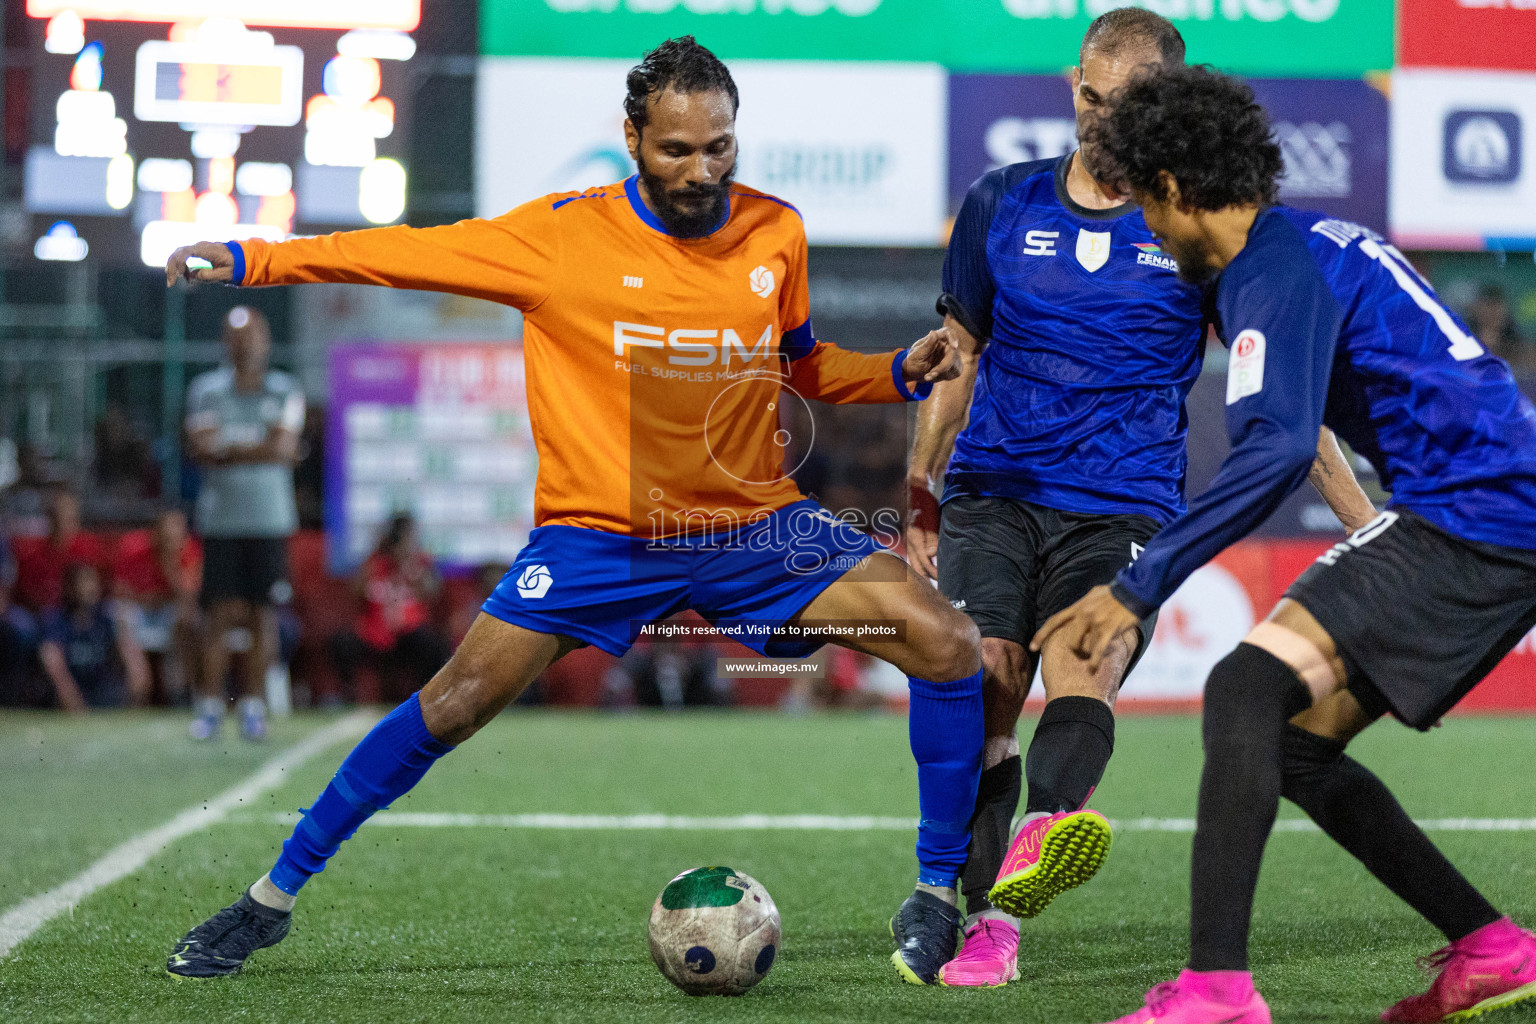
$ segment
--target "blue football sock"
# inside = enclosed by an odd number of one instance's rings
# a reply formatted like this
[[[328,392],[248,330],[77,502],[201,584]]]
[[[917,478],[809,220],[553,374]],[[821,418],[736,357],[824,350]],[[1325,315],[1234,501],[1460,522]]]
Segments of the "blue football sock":
[[[984,739],[984,717],[982,697],[982,675],[980,671],[969,677],[943,684],[910,677],[909,739],[918,768],[920,823],[916,849],[919,866],[919,884],[946,887],[955,886],[966,857],[981,768]]]
[[[283,852],[269,874],[273,884],[285,893],[296,894],[312,875],[319,873],[338,848],[375,811],[384,808],[415,785],[436,760],[454,748],[432,737],[424,722],[418,697],[415,693],[372,728],[345,759],[336,774],[311,807],[303,810],[303,817],[283,846]]]

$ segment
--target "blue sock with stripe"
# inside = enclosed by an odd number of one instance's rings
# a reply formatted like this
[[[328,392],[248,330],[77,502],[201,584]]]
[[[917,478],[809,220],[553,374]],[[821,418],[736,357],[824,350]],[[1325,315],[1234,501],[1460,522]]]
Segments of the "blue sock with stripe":
[[[982,697],[982,675],[980,670],[973,675],[953,682],[937,683],[910,676],[909,740],[918,769],[920,823],[916,851],[919,864],[919,884],[954,888],[965,863],[981,770],[984,739],[984,715]]]
[[[283,851],[268,876],[280,891],[293,895],[333,857],[340,845],[374,812],[384,808],[415,786],[435,761],[454,748],[434,738],[425,726],[418,697],[415,693],[374,726],[345,759],[336,774],[311,807],[303,810],[303,817],[283,846]]]

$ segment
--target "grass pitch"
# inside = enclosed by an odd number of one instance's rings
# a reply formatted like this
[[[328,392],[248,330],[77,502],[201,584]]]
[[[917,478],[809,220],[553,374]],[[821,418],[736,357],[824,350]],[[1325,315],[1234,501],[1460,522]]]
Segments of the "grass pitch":
[[[0,965],[0,1021],[308,1022],[507,1021],[653,1022],[990,1021],[1091,1024],[1131,1011],[1149,985],[1174,975],[1186,954],[1189,834],[1123,829],[1100,876],[1024,926],[1020,982],[992,992],[917,988],[897,982],[885,923],[914,880],[913,835],[894,831],[688,831],[366,826],[301,896],[291,937],[254,957],[242,976],[210,982],[173,981],[162,970],[172,941],[268,868],[288,829],[271,818],[312,800],[346,750],[342,743],[307,763],[257,808],[187,837],[34,934]],[[789,718],[763,714],[630,715],[506,714],[438,765],[394,811],[482,814],[915,815],[915,777],[900,717],[839,715]],[[111,847],[242,780],[280,749],[323,724],[317,716],[280,723],[268,748],[191,744],[180,717],[146,714],[76,720],[0,714],[0,911],[74,876]],[[1426,983],[1412,963],[1441,939],[1320,833],[1277,832],[1269,847],[1255,915],[1254,972],[1279,1022],[1363,1022]],[[785,921],[782,954],[768,979],[742,999],[691,999],[674,990],[649,963],[644,932],[650,901],[676,872],[705,863],[728,863],[762,880],[777,900]],[[1460,718],[1424,737],[1383,723],[1353,747],[1419,818],[1536,818],[1531,721]],[[1199,765],[1198,721],[1187,717],[1121,718],[1117,754],[1093,804],[1113,819],[1192,818]],[[1435,833],[1443,848],[1495,902],[1528,924],[1536,920],[1536,831]],[[1536,1024],[1536,1008],[1490,1014],[1489,1023]]]

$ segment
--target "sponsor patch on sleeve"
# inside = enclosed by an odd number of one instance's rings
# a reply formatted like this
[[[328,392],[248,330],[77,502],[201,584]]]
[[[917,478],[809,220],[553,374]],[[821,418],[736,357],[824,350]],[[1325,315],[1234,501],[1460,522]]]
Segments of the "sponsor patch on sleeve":
[[[1227,382],[1226,404],[1230,405],[1243,398],[1259,393],[1263,389],[1266,340],[1264,334],[1257,330],[1250,329],[1241,331],[1230,348]]]

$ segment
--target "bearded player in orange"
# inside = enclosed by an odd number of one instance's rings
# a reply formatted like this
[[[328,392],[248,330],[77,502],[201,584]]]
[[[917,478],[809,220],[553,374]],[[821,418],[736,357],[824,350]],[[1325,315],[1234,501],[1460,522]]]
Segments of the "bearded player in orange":
[[[175,251],[166,277],[254,286],[329,281],[445,291],[501,302],[524,311],[529,412],[539,457],[535,531],[447,666],[363,738],[298,824],[276,863],[240,899],[182,937],[166,967],[175,976],[212,977],[236,973],[250,954],[285,937],[299,890],[371,814],[409,790],[436,760],[473,735],[553,661],[585,643],[622,655],[645,625],[690,607],[761,654],[806,657],[828,640],[876,655],[910,675],[910,736],[919,776],[918,886],[892,921],[896,969],[909,981],[928,984],[954,952],[960,917],[954,888],[967,846],[984,740],[977,628],[889,552],[800,494],[783,472],[778,405],[804,397],[839,403],[912,401],[958,371],[957,350],[943,333],[930,334],[907,351],[865,356],[816,341],[809,321],[805,237],[798,211],[784,201],[734,183],[737,91],[727,67],[689,36],[663,43],[628,74],[626,138],[639,173],[623,183],[535,200],[496,218],[423,229],[391,227],[281,242],[200,243]]]

